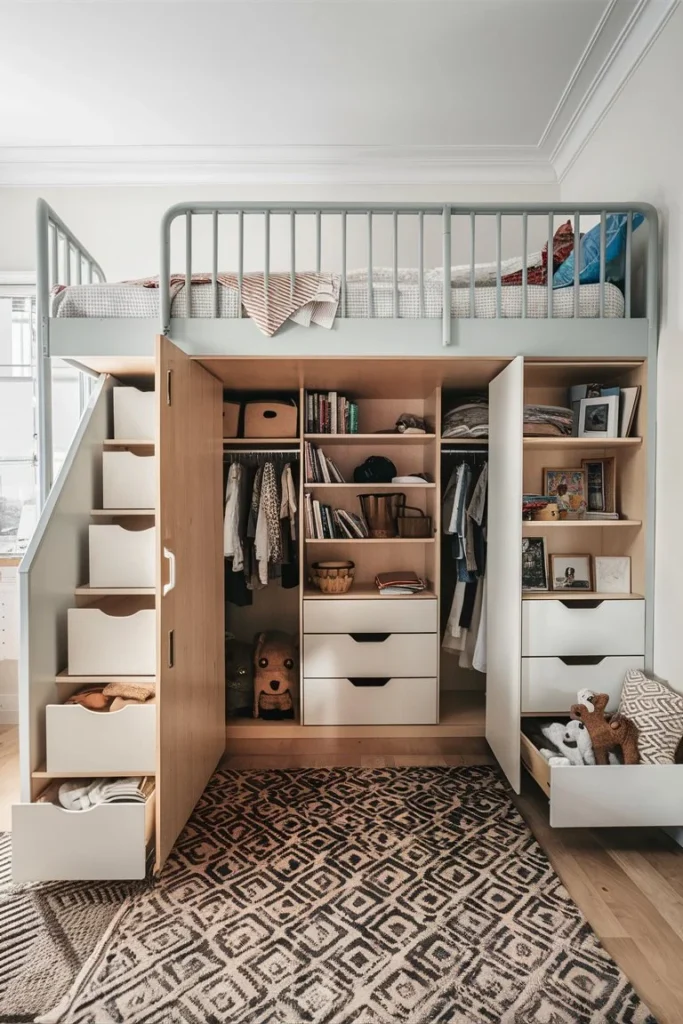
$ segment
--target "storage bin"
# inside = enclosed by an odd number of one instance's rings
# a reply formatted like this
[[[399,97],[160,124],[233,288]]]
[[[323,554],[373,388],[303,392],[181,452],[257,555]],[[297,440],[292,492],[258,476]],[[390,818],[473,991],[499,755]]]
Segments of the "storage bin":
[[[89,585],[93,588],[116,588],[155,587],[156,562],[155,527],[150,527],[140,530],[131,529],[122,525],[89,525]]]
[[[588,656],[564,656],[560,657],[523,658],[521,676],[521,713],[567,714],[571,705],[577,702],[578,690],[586,688],[611,695],[607,711],[616,711],[626,671],[630,669],[644,669],[644,658],[637,656],[614,657]]]
[[[643,600],[560,600],[524,601],[522,612],[522,655],[528,657],[590,655],[619,656],[644,654],[644,622],[645,612]]]
[[[152,455],[140,455],[127,451],[106,451],[102,453],[103,463],[103,508],[108,509],[138,508],[143,509],[153,509],[156,505],[157,477],[156,472],[156,458]]]
[[[437,634],[431,633],[418,634],[410,633],[375,633],[361,632],[350,634],[304,634],[303,651],[303,673],[305,677],[387,676],[400,677],[420,677],[435,676],[437,672]]]
[[[437,724],[437,707],[438,683],[436,678],[304,678],[303,697],[303,725],[392,725]]]
[[[154,609],[142,609],[128,615],[111,615],[99,608],[69,608],[67,612],[68,656],[68,675],[89,676],[156,675],[156,613]]]
[[[336,600],[306,599],[303,603],[303,633],[342,633],[365,632],[413,633],[435,633],[437,629],[437,613],[436,600],[427,598],[383,599],[352,599],[345,598]]]
[[[250,401],[245,404],[244,429],[244,436],[248,438],[267,438],[272,437],[293,438],[297,436],[297,424],[298,410],[295,403],[283,401]]]
[[[90,773],[95,777],[100,773],[121,772],[145,775],[154,774],[156,767],[156,705],[128,705],[115,712],[103,712],[91,711],[79,705],[61,704],[46,706],[46,770],[54,774],[77,772]]]
[[[238,435],[241,404],[237,402],[223,401],[223,438],[236,438]]]
[[[119,440],[154,441],[156,434],[156,395],[154,391],[142,391],[134,387],[114,387],[113,392],[114,426],[114,439]]]

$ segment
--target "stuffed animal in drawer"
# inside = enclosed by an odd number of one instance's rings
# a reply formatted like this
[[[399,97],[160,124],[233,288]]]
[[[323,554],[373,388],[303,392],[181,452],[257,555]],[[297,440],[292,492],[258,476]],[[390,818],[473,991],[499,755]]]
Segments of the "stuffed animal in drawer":
[[[225,640],[226,684],[226,718],[237,717],[248,717],[252,716],[254,681],[254,645],[236,639],[233,634],[226,633]]]
[[[609,701],[609,695],[604,693],[594,694],[586,689],[578,693],[579,703],[572,705],[570,712],[571,719],[583,723],[590,736],[596,765],[605,765],[610,763],[613,752],[617,749],[621,750],[623,764],[628,765],[639,764],[638,729],[631,720],[620,714],[615,714],[608,718],[604,714]]]
[[[299,676],[298,663],[298,644],[296,639],[289,634],[277,631],[262,632],[257,636],[254,655],[254,690],[253,717],[271,720],[294,719],[294,708],[293,697],[296,691]]]
[[[589,732],[581,721],[571,721],[566,723],[554,722],[540,726],[543,739],[548,745],[539,747],[541,753],[552,766],[567,765],[595,765],[595,759]]]

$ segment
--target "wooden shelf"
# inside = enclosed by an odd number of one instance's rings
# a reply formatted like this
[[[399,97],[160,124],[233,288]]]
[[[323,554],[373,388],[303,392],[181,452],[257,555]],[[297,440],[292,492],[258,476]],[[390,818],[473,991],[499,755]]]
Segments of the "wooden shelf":
[[[48,772],[42,765],[41,768],[31,773],[33,779],[47,779],[62,778],[66,779],[89,778],[141,778],[154,776],[155,773],[140,771],[120,771],[108,770],[104,771],[100,770],[96,772],[90,771],[77,772],[73,771],[65,772]]]
[[[427,590],[411,595],[381,595],[374,583],[354,583],[350,591],[344,594],[324,594],[318,589],[308,585],[304,589],[303,596],[305,600],[344,600],[348,599],[392,601],[411,601],[428,599],[433,600],[437,597],[429,582]]]
[[[76,587],[74,592],[76,596],[94,597],[119,596],[155,596],[156,592],[155,587],[138,587],[102,588],[92,587],[88,585]]]
[[[141,684],[149,685],[156,683],[156,676],[148,675],[69,675],[65,669],[54,678],[54,682],[61,684],[77,685],[96,684],[105,685],[110,682],[122,683]]]
[[[642,526],[642,520],[636,520],[620,519],[618,520],[576,520],[554,521],[523,521],[523,532],[532,532],[536,529],[554,529],[589,528],[622,528],[626,527],[637,528]]]
[[[636,437],[601,439],[583,437],[537,436],[535,437],[523,437],[523,448],[528,449],[597,449],[633,447],[642,445],[642,438]]]
[[[247,447],[250,446],[257,446],[289,445],[294,447],[300,445],[300,437],[288,438],[278,437],[256,438],[231,438],[223,437],[223,446]]]
[[[108,517],[113,518],[133,516],[144,516],[155,517],[157,512],[153,509],[91,509],[90,515],[96,517]]]
[[[106,439],[103,443],[104,449],[129,448],[154,448],[155,444],[153,439],[144,440],[110,439]]]
[[[305,538],[305,544],[335,544],[339,545],[344,544],[390,544],[394,545],[415,544],[431,544],[435,543],[435,537],[425,538],[373,538],[327,538],[321,539]]]
[[[391,483],[385,484],[381,483],[377,484],[373,483],[368,484],[348,483],[304,483],[304,490],[326,489],[335,490],[347,490],[365,492],[371,493],[376,492],[393,492],[413,489],[417,490],[432,489],[436,489],[436,484],[431,482],[425,482],[420,484],[414,483],[395,484]]]
[[[335,446],[341,445],[345,446],[378,444],[382,446],[391,445],[425,445],[436,441],[436,434],[410,434],[390,433],[384,434],[380,433],[362,434],[304,434],[304,439],[319,445]]]
[[[590,591],[566,590],[556,590],[545,592],[523,592],[522,597],[523,600],[560,600],[564,601],[581,600],[598,600],[602,601],[615,600],[643,600],[643,595],[636,593],[622,594],[594,592]]]
[[[488,447],[489,441],[488,437],[477,438],[463,437],[442,437],[440,443],[442,447],[451,447],[470,446]]]

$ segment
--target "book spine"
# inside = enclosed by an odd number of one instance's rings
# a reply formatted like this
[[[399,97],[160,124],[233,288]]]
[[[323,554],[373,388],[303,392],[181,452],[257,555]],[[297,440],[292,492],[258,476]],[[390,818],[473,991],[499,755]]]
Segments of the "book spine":
[[[315,529],[313,535],[312,535],[314,539],[322,539],[324,535],[323,534],[322,520],[320,502],[314,498],[313,503],[313,512]]]
[[[330,432],[335,435],[338,431],[337,412],[337,392],[329,392],[328,399],[330,414]]]

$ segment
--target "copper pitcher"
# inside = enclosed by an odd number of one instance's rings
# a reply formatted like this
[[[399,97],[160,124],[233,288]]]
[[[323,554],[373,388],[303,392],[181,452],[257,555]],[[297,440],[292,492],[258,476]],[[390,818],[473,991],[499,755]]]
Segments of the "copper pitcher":
[[[370,537],[379,538],[391,538],[396,537],[398,532],[396,522],[399,511],[405,504],[406,498],[405,493],[399,492],[383,493],[358,495],[363,515],[367,524]]]

